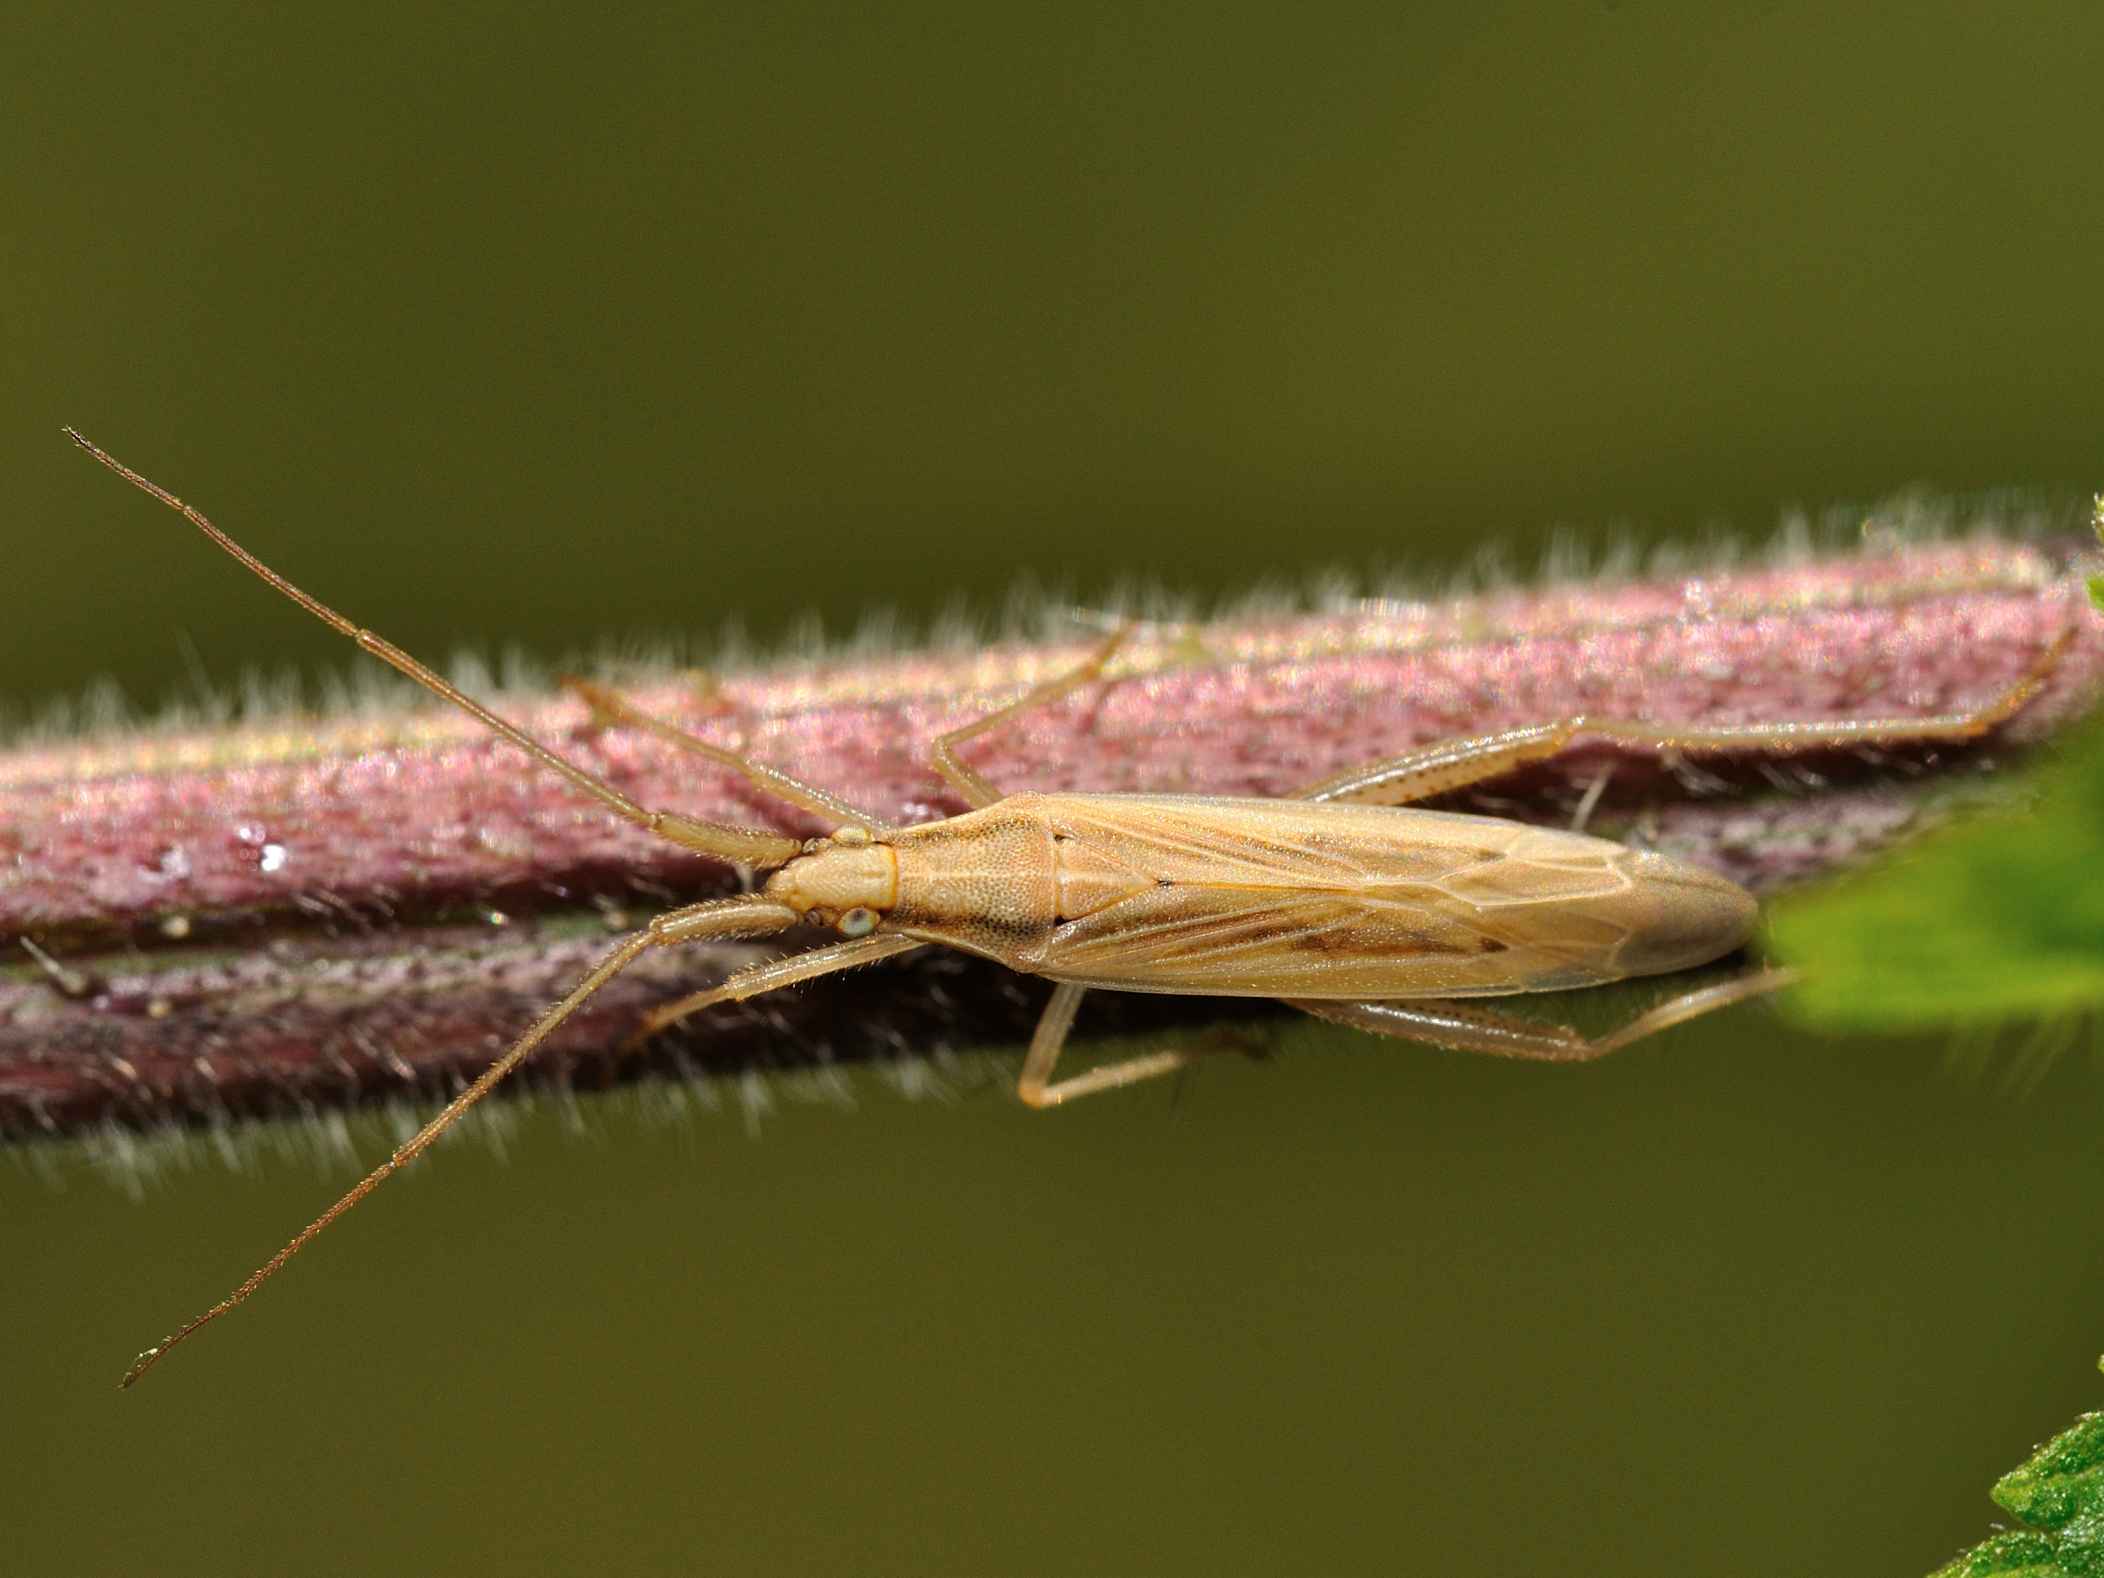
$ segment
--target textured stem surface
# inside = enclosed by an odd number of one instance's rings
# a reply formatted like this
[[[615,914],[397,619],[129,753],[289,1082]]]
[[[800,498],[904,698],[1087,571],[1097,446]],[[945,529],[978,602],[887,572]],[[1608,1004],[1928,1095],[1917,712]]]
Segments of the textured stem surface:
[[[41,943],[57,972],[24,962],[0,982],[0,1133],[54,1133],[113,1118],[135,1123],[342,1106],[408,1087],[439,1088],[490,1059],[605,946],[605,934],[673,903],[735,888],[736,875],[617,822],[460,716],[425,709],[386,717],[320,718],[35,746],[0,756],[0,939]],[[1429,740],[1591,711],[1666,723],[1911,716],[1962,709],[1995,695],[2071,625],[2082,632],[2041,700],[1980,747],[1666,764],[1597,746],[1453,804],[1561,824],[1605,777],[1591,826],[1709,864],[1762,891],[1836,868],[1908,832],[2014,744],[2035,740],[2088,704],[2104,675],[2104,626],[2088,610],[2084,543],[1942,542],[1619,584],[1543,585],[1436,603],[1375,601],[1312,613],[1236,615],[1190,629],[1143,629],[1106,682],[969,746],[972,763],[1001,787],[1271,794]],[[632,701],[904,823],[961,810],[925,765],[925,741],[1078,661],[1093,636],[1052,643],[835,660],[732,677],[720,690],[664,674],[625,684]],[[1016,1037],[1044,988],[931,951],[847,980],[710,1013],[680,1043],[698,1063],[860,1058]],[[500,710],[647,804],[799,835],[823,831],[808,813],[762,799],[731,775],[638,731],[600,730],[570,696],[497,697]],[[600,994],[544,1050],[543,1067],[594,1070],[649,1005],[761,954],[740,944],[655,957]],[[1137,1006],[1142,1023],[1203,1010],[1173,1003]]]

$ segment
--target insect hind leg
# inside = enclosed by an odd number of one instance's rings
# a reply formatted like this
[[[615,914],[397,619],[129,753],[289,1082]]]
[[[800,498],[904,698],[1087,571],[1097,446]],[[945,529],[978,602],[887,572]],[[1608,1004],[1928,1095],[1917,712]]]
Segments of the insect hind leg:
[[[1791,985],[1799,978],[1793,969],[1763,969],[1681,994],[1656,1005],[1604,1036],[1589,1037],[1569,1026],[1530,1019],[1445,1000],[1371,1001],[1287,999],[1288,1004],[1315,1017],[1378,1035],[1417,1041],[1449,1050],[1557,1062],[1589,1061],[1696,1018]]]
[[[1580,715],[1427,746],[1339,773],[1297,790],[1288,798],[1400,805],[1465,787],[1562,753],[1579,737],[1606,739],[1661,754],[1750,752],[1771,755],[1882,744],[1909,744],[1974,740],[2023,709],[2043,689],[2076,638],[2076,626],[2058,636],[2015,683],[1996,696],[1968,710],[1908,718],[1859,718],[1712,726],[1657,724],[1637,720]]]

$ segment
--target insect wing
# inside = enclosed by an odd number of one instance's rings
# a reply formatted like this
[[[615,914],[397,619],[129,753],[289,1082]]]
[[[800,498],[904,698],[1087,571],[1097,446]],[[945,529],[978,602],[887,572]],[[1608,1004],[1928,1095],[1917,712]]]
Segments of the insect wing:
[[[1120,989],[1272,996],[1381,997],[1490,995],[1594,983],[1623,975],[1613,956],[1632,931],[1630,850],[1605,841],[1486,818],[1385,808],[1193,797],[1045,796],[1044,810],[1072,865],[1098,869],[1110,862],[1135,874],[1129,889],[1085,913],[1064,918],[1030,967],[1057,979]]]

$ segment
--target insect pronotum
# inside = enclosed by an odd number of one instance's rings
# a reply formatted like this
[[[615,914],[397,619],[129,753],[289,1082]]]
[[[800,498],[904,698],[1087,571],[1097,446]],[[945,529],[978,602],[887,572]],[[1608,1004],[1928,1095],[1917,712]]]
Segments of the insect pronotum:
[[[314,1238],[478,1103],[602,985],[646,952],[686,942],[771,935],[808,922],[835,929],[840,941],[738,971],[717,986],[657,1008],[636,1031],[638,1039],[696,1012],[935,943],[964,950],[1056,982],[1025,1058],[1017,1094],[1034,1108],[1164,1075],[1193,1061],[1188,1049],[1161,1050],[1053,1080],[1080,999],[1088,989],[1269,997],[1360,1030],[1461,1050],[1549,1060],[1585,1060],[1786,983],[1788,972],[1762,969],[1667,1000],[1603,1037],[1467,1005],[1467,999],[1576,988],[1692,968],[1728,955],[1751,937],[1758,911],[1752,895],[1717,874],[1595,837],[1494,818],[1405,807],[1559,753],[1581,734],[1662,752],[1797,751],[1884,742],[1970,739],[2015,713],[2036,694],[2072,636],[2062,636],[2019,683],[1973,711],[1926,717],[1694,727],[1577,716],[1421,748],[1333,776],[1280,800],[1179,795],[1001,792],[956,754],[965,742],[1100,677],[1128,632],[1117,630],[1078,668],[931,742],[930,765],[972,809],[940,821],[893,828],[827,792],[640,713],[605,688],[572,682],[603,724],[642,728],[834,823],[832,835],[807,841],[651,809],[508,723],[414,658],[277,575],[196,510],[67,428],[68,437],[109,469],[174,509],[268,585],[628,821],[703,856],[773,872],[758,893],[675,907],[618,944],[438,1114],[218,1303],[139,1356],[121,1382],[130,1387],[175,1345],[246,1300]]]

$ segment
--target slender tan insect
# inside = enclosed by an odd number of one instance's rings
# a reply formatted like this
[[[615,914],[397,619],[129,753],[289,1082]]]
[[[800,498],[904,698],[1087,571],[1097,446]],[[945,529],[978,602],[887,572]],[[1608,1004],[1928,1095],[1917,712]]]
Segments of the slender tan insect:
[[[2038,692],[2069,636],[2006,693],[1974,711],[1933,717],[1696,728],[1581,716],[1422,748],[1334,776],[1281,800],[1173,795],[1001,792],[956,754],[964,743],[1100,677],[1127,633],[1118,630],[1082,665],[932,743],[930,765],[974,809],[934,823],[892,828],[825,791],[637,712],[611,691],[575,683],[603,723],[642,728],[836,824],[832,835],[807,841],[648,809],[494,714],[399,648],[345,618],[269,569],[197,511],[69,429],[67,434],[100,463],[177,511],[268,585],[629,821],[701,855],[773,872],[759,893],[676,907],[620,943],[442,1111],[225,1298],[138,1357],[121,1384],[131,1386],[173,1346],[247,1299],[310,1241],[450,1127],[607,981],[648,951],[685,942],[773,935],[805,922],[835,929],[841,941],[742,970],[647,1017],[639,1037],[720,1002],[739,1000],[935,943],[964,950],[1056,982],[1023,1064],[1017,1094],[1036,1108],[1164,1075],[1193,1061],[1190,1050],[1160,1050],[1056,1081],[1052,1077],[1082,996],[1091,989],[1278,998],[1326,1020],[1453,1049],[1552,1060],[1586,1060],[1785,983],[1787,972],[1763,970],[1671,999],[1603,1037],[1465,1005],[1467,999],[1583,987],[1701,966],[1741,947],[1756,925],[1755,899],[1722,876],[1594,837],[1493,818],[1403,807],[1555,755],[1581,734],[1662,752],[1795,751],[1872,743],[1969,739],[2018,711]]]

